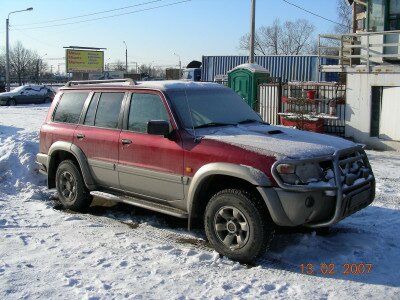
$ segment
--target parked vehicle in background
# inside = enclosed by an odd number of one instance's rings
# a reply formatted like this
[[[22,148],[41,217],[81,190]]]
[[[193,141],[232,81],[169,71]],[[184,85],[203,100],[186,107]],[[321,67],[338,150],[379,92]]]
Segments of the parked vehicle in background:
[[[0,75],[0,93],[5,92],[5,76]]]
[[[192,81],[200,81],[201,79],[201,68],[185,68],[187,69],[183,69],[182,74],[182,79]]]
[[[375,179],[366,154],[361,146],[340,138],[268,125],[233,90],[216,83],[199,83],[183,81],[144,82],[136,84],[132,81],[111,80],[103,82],[71,82],[59,90],[40,132],[40,150],[37,160],[41,173],[46,174],[49,188],[56,188],[61,202],[66,209],[83,210],[89,207],[93,196],[112,201],[119,201],[188,220],[189,228],[195,220],[203,224],[208,239],[216,251],[230,258],[243,262],[251,262],[264,253],[272,241],[275,226],[292,226],[325,227],[336,223],[372,203],[375,193]]]
[[[55,95],[54,91],[49,87],[45,85],[25,85],[16,88],[9,92],[0,93],[0,105],[6,105],[11,106],[21,104],[30,104],[49,103],[52,101]]]

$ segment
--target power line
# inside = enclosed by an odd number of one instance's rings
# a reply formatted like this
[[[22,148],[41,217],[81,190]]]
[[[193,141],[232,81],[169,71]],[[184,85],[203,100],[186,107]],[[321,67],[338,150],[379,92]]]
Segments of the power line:
[[[297,8],[315,16],[325,20],[333,23],[347,28],[347,26],[341,23],[339,23],[337,22],[322,16],[308,10],[295,4],[290,2],[286,0],[281,0],[284,2]]]
[[[97,12],[88,14],[71,17],[59,19],[55,19],[47,21],[31,23],[13,25],[13,27],[18,26],[18,27],[22,26],[26,26],[33,25],[50,23],[68,20],[74,19],[91,16],[106,13],[115,11],[122,10],[129,8],[141,6],[154,3],[156,2],[165,1],[163,0],[154,0],[152,1],[144,2],[137,4],[123,7],[119,8],[102,11]]]
[[[193,1],[191,0],[182,0],[184,1],[180,1],[158,6],[143,9],[124,13],[107,16],[91,19],[74,22],[59,24],[43,26],[26,28],[21,28],[24,30],[38,29],[45,28],[56,27],[81,23],[82,23],[99,20],[116,17],[145,11],[148,11],[160,8],[167,7],[183,3]]]

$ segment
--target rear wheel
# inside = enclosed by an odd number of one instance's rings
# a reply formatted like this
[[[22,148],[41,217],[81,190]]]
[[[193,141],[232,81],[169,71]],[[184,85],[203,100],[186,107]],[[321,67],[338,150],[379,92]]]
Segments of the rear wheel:
[[[16,106],[17,104],[16,100],[14,99],[10,99],[7,101],[7,105],[10,106]]]
[[[265,206],[258,197],[244,190],[232,189],[227,189],[219,192],[213,196],[206,207],[205,218],[205,230],[208,239],[217,252],[234,260],[245,263],[249,263],[253,262],[266,251],[272,239],[274,231],[274,225]]]
[[[92,200],[89,190],[85,186],[83,178],[78,168],[74,162],[70,160],[66,160],[61,162],[57,169],[56,174],[56,186],[58,193],[60,201],[65,208],[73,210],[80,211],[87,209],[90,205]]]

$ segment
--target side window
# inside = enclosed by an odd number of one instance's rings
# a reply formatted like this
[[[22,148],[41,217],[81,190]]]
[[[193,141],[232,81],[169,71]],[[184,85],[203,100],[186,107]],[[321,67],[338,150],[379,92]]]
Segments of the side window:
[[[89,94],[89,93],[85,92],[83,93],[64,93],[62,96],[54,114],[53,121],[58,122],[77,124],[79,122],[79,118],[85,101]]]
[[[97,111],[95,117],[94,126],[106,128],[118,128],[118,121],[121,108],[122,101],[124,97],[124,93],[102,93],[98,101]]]
[[[128,125],[128,130],[138,132],[147,133],[147,125],[148,121],[153,120],[164,120],[169,122],[169,116],[163,104],[161,98],[157,95],[153,94],[137,93],[132,94],[129,114]]]
[[[94,126],[94,123],[96,111],[98,103],[101,93],[95,93],[89,105],[84,122],[85,125]]]

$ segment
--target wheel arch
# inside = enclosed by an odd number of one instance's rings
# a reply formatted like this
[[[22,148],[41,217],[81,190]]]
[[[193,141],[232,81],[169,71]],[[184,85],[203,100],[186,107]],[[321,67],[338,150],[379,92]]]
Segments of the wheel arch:
[[[85,155],[81,149],[75,145],[71,143],[63,141],[58,141],[53,144],[50,148],[48,154],[48,187],[53,189],[56,185],[55,180],[55,176],[58,165],[64,160],[69,159],[74,160],[78,165],[83,177],[86,186],[89,190],[93,190],[96,186],[90,171],[89,165],[87,159]]]
[[[200,168],[192,179],[190,185],[187,198],[188,200],[189,228],[190,230],[193,219],[203,214],[206,206],[212,195],[220,189],[233,185],[252,190],[252,191],[261,196],[256,188],[259,186],[267,187],[271,186],[271,182],[267,176],[262,171],[250,166],[227,163],[210,163]]]

